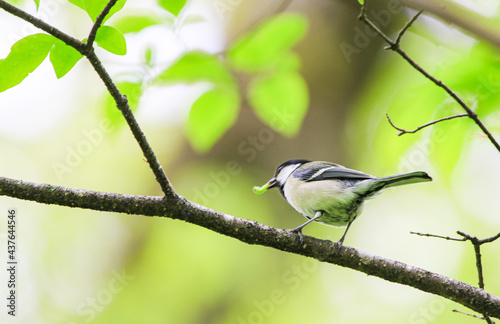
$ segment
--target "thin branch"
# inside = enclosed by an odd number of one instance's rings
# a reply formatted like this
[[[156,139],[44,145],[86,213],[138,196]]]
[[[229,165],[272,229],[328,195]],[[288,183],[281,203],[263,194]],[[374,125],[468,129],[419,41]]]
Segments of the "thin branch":
[[[89,48],[93,47],[93,43],[95,40],[98,30],[101,26],[105,18],[116,3],[119,0],[110,0],[106,5],[103,10],[98,16],[95,22],[92,27],[87,40],[87,47]]]
[[[468,234],[461,231],[457,231],[457,234],[463,236],[465,240],[469,240],[473,245],[474,247],[476,259],[476,264],[478,275],[478,284],[480,288],[484,289],[484,281],[482,265],[480,249],[480,246],[483,244],[490,243],[494,241],[500,237],[500,233],[492,237],[485,239],[481,240],[474,236],[472,236]]]
[[[448,24],[453,24],[468,34],[472,34],[489,42],[500,49],[500,35],[498,32],[498,26],[495,16],[488,17],[462,5],[458,2],[449,0],[401,0],[403,5],[419,10],[423,9],[428,13],[433,15],[442,21]],[[384,0],[388,3],[393,0]]]
[[[457,309],[453,309],[452,311],[458,313],[468,316],[483,320],[484,320],[489,324],[495,324],[491,319],[489,316],[481,316],[474,314],[469,313],[461,311]]]
[[[424,69],[405,52],[400,47],[399,42],[394,42],[369,19],[366,14],[366,1],[362,8],[359,19],[369,26],[372,29],[390,45],[389,48],[397,53],[413,67],[428,79],[441,88],[450,96],[465,110],[467,114],[476,124],[488,138],[495,148],[500,152],[500,143],[496,141],[496,140],[486,126],[482,122],[474,111],[450,88],[440,80],[434,77]]]
[[[122,113],[127,123],[142,151],[152,171],[164,194],[170,197],[176,195],[161,165],[156,156],[145,135],[142,131],[128,103],[126,96],[122,95],[116,85],[112,80],[110,76],[93,50],[86,54],[86,56],[104,83],[111,95],[114,99],[118,108]]]
[[[490,243],[500,238],[500,233],[488,238],[483,239],[479,239],[476,237],[468,234],[461,231],[457,231],[458,236],[459,234],[463,238],[453,238],[451,237],[432,234],[426,234],[412,231],[411,234],[428,237],[442,238],[443,239],[457,241],[465,242],[466,241],[470,241],[474,247],[476,258],[476,264],[478,275],[478,287],[484,289],[484,280],[482,266],[480,248],[482,244]]]
[[[415,133],[426,127],[436,124],[440,122],[457,118],[465,117],[469,117],[469,115],[467,114],[460,114],[441,118],[428,123],[422,125],[412,130],[407,130],[399,127],[394,124],[389,115],[386,112],[386,116],[390,125],[398,131],[397,135],[400,136],[404,134],[411,133]]]
[[[497,234],[491,237],[483,239],[480,239],[479,242],[481,244],[490,243],[500,238],[500,233]]]
[[[57,38],[63,41],[68,45],[73,47],[86,57],[104,83],[109,92],[114,99],[118,108],[122,113],[126,121],[141,149],[153,173],[163,192],[167,196],[175,196],[176,194],[170,183],[146,137],[142,131],[133,114],[128,103],[126,96],[122,95],[95,53],[93,47],[87,47],[81,42],[27,13],[7,3],[3,0],[0,0],[0,8],[22,19],[47,32]],[[99,16],[93,28],[98,28],[98,21],[102,21],[109,11],[116,0],[112,0],[106,6]]]
[[[40,29],[57,38],[65,43],[79,51],[83,56],[84,54],[85,47],[82,42],[75,38],[46,23],[42,20],[37,18],[22,10],[10,4],[3,0],[0,0],[0,8],[4,9],[7,12],[28,22]]]
[[[476,237],[460,231],[456,233],[463,237],[460,239],[431,234],[424,234],[416,232],[411,232],[409,233],[422,236],[442,238],[447,240],[460,241],[470,241],[473,245],[475,251],[477,274],[478,272],[478,284],[479,288],[484,290],[485,285],[484,280],[482,264],[481,258],[480,247],[483,244],[490,243],[500,238],[500,233],[491,237],[484,239],[479,239]],[[493,323],[488,314],[485,314],[481,317],[471,314],[462,312],[457,310],[453,310],[453,311],[476,317],[485,320],[489,323]]]
[[[454,238],[446,236],[437,235],[433,234],[422,233],[416,232],[411,231],[410,234],[412,234],[420,236],[428,237],[441,238],[446,240],[461,241],[466,241],[466,239],[464,238]]]
[[[297,234],[292,234],[288,231],[274,228],[254,221],[239,218],[204,207],[177,196],[171,197],[138,196],[82,190],[46,184],[40,184],[0,177],[0,195],[43,203],[101,211],[116,212],[138,215],[166,217],[181,220],[204,227],[213,231],[239,240],[246,243],[271,247],[280,250],[313,258],[323,262],[339,265],[393,282],[405,285],[455,301],[474,311],[500,319],[500,297],[491,294],[479,288],[454,279],[397,261],[377,256],[349,247],[344,246],[337,251],[334,242],[305,236],[301,244]]]
[[[423,12],[423,10],[421,10],[411,18],[399,33],[398,35],[395,43],[399,45],[401,39],[405,33],[418,18]]]

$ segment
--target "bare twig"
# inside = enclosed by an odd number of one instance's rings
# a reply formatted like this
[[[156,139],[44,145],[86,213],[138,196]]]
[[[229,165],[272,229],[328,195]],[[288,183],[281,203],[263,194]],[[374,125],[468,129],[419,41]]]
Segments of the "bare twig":
[[[395,42],[397,44],[399,44],[401,40],[401,39],[404,34],[418,18],[423,12],[423,10],[420,10],[410,19],[399,33]]]
[[[476,261],[476,265],[478,276],[478,284],[479,288],[484,290],[485,285],[484,280],[482,264],[481,258],[480,247],[483,244],[490,243],[500,238],[500,233],[491,237],[483,239],[479,239],[475,237],[461,231],[457,231],[458,236],[459,234],[463,238],[453,238],[445,236],[438,235],[432,234],[424,234],[416,232],[410,232],[411,234],[415,234],[421,236],[433,237],[456,241],[470,241],[473,245],[475,253]],[[462,312],[457,310],[453,310],[453,311],[476,317],[485,320],[489,323],[494,324],[489,315],[483,313],[482,317],[475,315],[467,313]]]
[[[497,150],[500,152],[500,144],[493,136],[486,126],[482,122],[474,111],[450,88],[440,80],[433,76],[424,69],[405,52],[400,47],[399,41],[393,41],[369,19],[366,14],[366,2],[362,7],[359,19],[369,26],[372,29],[389,44],[389,49],[397,53],[413,67],[428,79],[441,88],[461,106],[466,112],[469,118],[471,118],[487,137]],[[407,24],[407,26],[414,22],[412,18]],[[420,15],[420,11],[416,16]],[[409,28],[405,26],[406,27],[402,29]]]
[[[494,241],[499,238],[500,238],[500,233],[496,235],[489,238],[483,239],[478,239],[477,237],[473,236],[470,235],[461,231],[457,231],[457,234],[463,236],[465,240],[468,240],[473,244],[475,252],[476,258],[476,265],[478,273],[478,283],[479,287],[484,289],[484,282],[482,266],[480,248],[481,245],[486,243],[490,243]]]
[[[246,243],[271,247],[280,250],[313,258],[323,262],[339,265],[393,282],[413,287],[420,290],[447,298],[461,304],[474,311],[500,319],[500,297],[491,294],[479,288],[451,278],[400,262],[377,256],[346,246],[342,247],[337,253],[335,243],[304,235],[302,244],[297,235],[285,230],[277,229],[254,221],[242,219],[195,204],[181,197],[163,197],[127,195],[83,190],[46,184],[39,184],[0,177],[0,195],[49,204],[102,211],[117,212],[137,215],[166,217],[185,221],[234,238]]]
[[[495,16],[489,17],[487,15],[483,15],[471,8],[464,6],[459,2],[450,0],[402,0],[401,3],[406,6],[419,10],[423,9],[447,24],[453,24],[467,34],[471,34],[486,41],[499,48],[500,48],[500,36],[498,32],[498,26]],[[393,0],[384,0],[386,4],[391,2]]]
[[[497,234],[491,237],[479,240],[480,244],[489,243],[490,243],[500,238],[500,233]]]
[[[74,48],[87,58],[99,76],[103,81],[110,94],[114,99],[118,108],[122,113],[139,145],[163,192],[167,196],[175,196],[176,194],[170,183],[145,135],[144,135],[131,110],[126,97],[119,90],[96,55],[94,51],[93,47],[88,47],[78,40],[68,35],[35,17],[9,4],[3,0],[0,0],[0,8],[26,21],[43,30]],[[116,0],[112,0],[106,6],[98,18],[101,22],[107,14]],[[97,32],[98,24],[97,19],[94,26]]]
[[[437,235],[433,234],[422,233],[416,232],[411,231],[410,234],[414,234],[415,235],[428,237],[441,238],[446,240],[461,241],[466,241],[466,239],[464,238],[454,238],[446,236]]]
[[[452,311],[458,313],[468,316],[483,320],[484,320],[489,324],[495,324],[495,322],[493,322],[489,316],[481,316],[474,314],[469,313],[461,311],[457,309],[453,309]]]
[[[466,114],[460,114],[441,118],[428,123],[422,125],[412,130],[407,130],[399,127],[394,124],[389,115],[390,114],[386,114],[386,116],[390,125],[398,131],[397,135],[400,136],[407,133],[415,133],[426,127],[436,124],[440,122],[457,118],[465,117],[469,117],[469,115],[465,113]]]
[[[93,43],[95,40],[98,30],[101,26],[105,18],[116,3],[119,0],[110,0],[106,5],[103,10],[98,16],[95,22],[92,27],[88,37],[87,40],[87,44],[86,44],[88,48],[93,47]]]
[[[476,265],[478,273],[478,287],[484,289],[484,281],[482,267],[481,257],[480,250],[480,246],[483,244],[490,243],[500,238],[500,233],[488,238],[483,239],[479,239],[476,237],[468,234],[461,231],[457,231],[458,236],[459,234],[463,238],[453,238],[451,237],[432,234],[426,234],[412,231],[411,234],[422,236],[440,238],[448,240],[459,241],[463,242],[470,241],[473,245],[475,250],[476,260]]]

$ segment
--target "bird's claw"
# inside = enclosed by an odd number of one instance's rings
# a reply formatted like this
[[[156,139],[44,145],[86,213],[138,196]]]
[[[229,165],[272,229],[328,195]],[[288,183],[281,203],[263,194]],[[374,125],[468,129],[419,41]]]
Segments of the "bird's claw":
[[[302,228],[294,228],[296,229],[291,229],[285,230],[289,233],[297,234],[299,237],[300,242],[301,246],[303,243],[303,239]]]
[[[334,253],[337,253],[343,245],[343,242],[341,241],[339,241],[335,243]]]

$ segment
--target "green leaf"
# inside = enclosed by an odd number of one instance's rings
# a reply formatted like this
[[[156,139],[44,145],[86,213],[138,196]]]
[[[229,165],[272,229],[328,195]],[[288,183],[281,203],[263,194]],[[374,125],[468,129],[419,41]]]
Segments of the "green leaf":
[[[364,4],[364,0],[358,0],[358,1],[362,6]]]
[[[161,24],[163,21],[161,18],[152,13],[145,15],[131,15],[120,18],[113,23],[113,26],[124,34],[131,33],[135,33],[139,32],[148,27]]]
[[[53,66],[55,72],[58,79],[61,78],[68,73],[83,56],[76,50],[72,47],[67,45],[63,42],[58,40],[55,44],[50,53],[50,60]]]
[[[67,0],[71,3],[79,7],[88,13],[89,17],[90,17],[94,23],[101,12],[102,12],[109,0]],[[122,9],[126,2],[126,0],[118,0],[107,15],[103,22],[107,21],[111,16],[117,12]]]
[[[209,91],[202,95],[193,105],[190,112],[187,125],[187,136],[192,146],[197,152],[202,153],[207,152],[223,135],[235,122],[238,115],[239,101],[239,97],[235,88],[226,88],[220,87]]]
[[[17,85],[21,82],[42,63],[55,43],[56,39],[50,35],[44,34],[35,34],[26,37],[20,40],[13,45],[9,54],[6,58],[0,61],[0,93]]]
[[[34,3],[35,1],[37,11],[38,11],[40,3],[40,0],[34,0]]]
[[[122,82],[118,82],[117,86],[121,93],[127,96],[127,99],[132,112],[136,112],[139,102],[140,98],[143,93],[143,88],[141,82],[135,82],[126,81]],[[124,123],[125,121],[121,112],[117,107],[116,103],[111,95],[107,93],[105,98],[104,105],[104,116],[110,123],[112,127],[117,127]]]
[[[215,55],[211,55],[203,52],[196,51],[186,53],[158,76],[156,80],[161,83],[185,82],[192,83],[202,81],[210,81],[218,83],[227,83],[234,84],[233,78],[224,65]]]
[[[309,103],[309,96],[306,82],[297,72],[282,72],[266,77],[259,77],[254,79],[251,83],[248,93],[250,102],[257,116],[265,123],[275,130],[286,136],[291,136],[296,135],[299,131]]]
[[[228,51],[228,58],[233,67],[240,70],[248,72],[258,72],[271,66],[293,46],[299,42],[304,36],[308,27],[307,21],[302,15],[286,13],[274,17],[259,26],[256,31],[239,39]]]
[[[108,51],[114,54],[119,55],[125,55],[127,51],[126,42],[124,35],[121,32],[114,28],[109,26],[102,26],[98,31],[96,36],[95,41],[99,46]]]
[[[159,5],[174,15],[177,16],[184,7],[187,1],[188,0],[158,0]]]

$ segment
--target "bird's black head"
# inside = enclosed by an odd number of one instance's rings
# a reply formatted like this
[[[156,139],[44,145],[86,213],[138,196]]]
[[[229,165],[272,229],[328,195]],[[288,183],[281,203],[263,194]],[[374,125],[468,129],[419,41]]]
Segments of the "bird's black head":
[[[284,194],[283,187],[286,181],[290,175],[296,169],[302,165],[311,161],[303,159],[292,159],[283,163],[277,168],[273,178],[269,180],[266,184],[261,187],[256,186],[253,189],[255,193],[260,194],[264,193],[268,189],[275,187],[279,188],[281,193]]]
[[[289,175],[297,168],[306,163],[312,162],[310,160],[300,159],[292,159],[282,163],[282,164],[278,166],[274,175],[275,183],[269,188],[276,186],[278,186],[282,187],[286,181]]]

